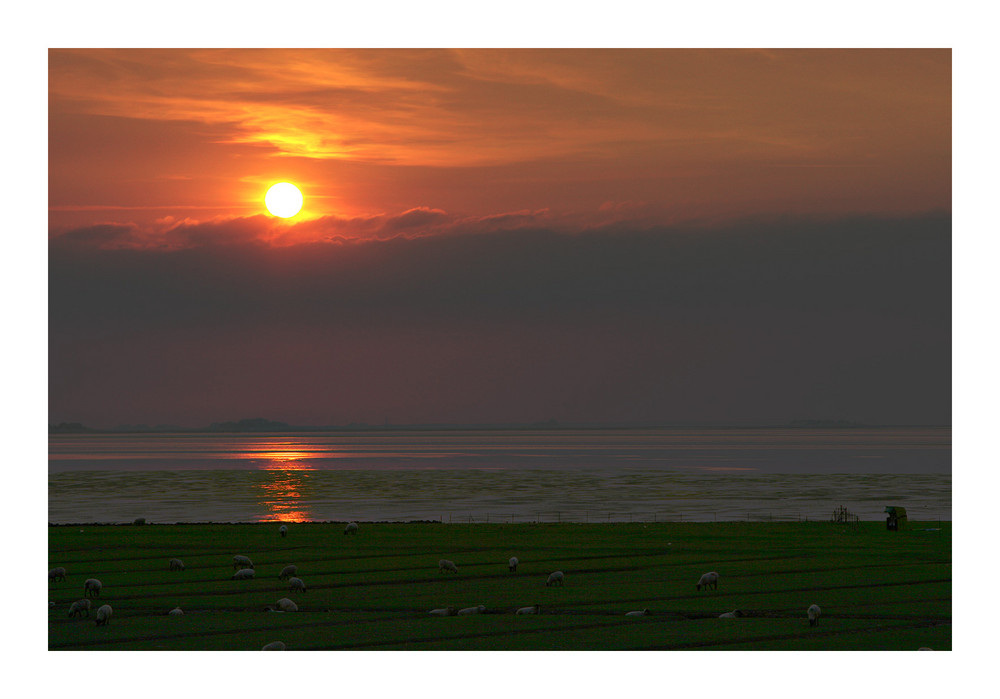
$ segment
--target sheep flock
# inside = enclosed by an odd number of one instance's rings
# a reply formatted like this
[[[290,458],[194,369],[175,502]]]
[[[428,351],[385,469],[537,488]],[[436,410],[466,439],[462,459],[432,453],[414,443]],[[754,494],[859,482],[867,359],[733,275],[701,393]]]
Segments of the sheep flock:
[[[437,559],[437,575],[433,570],[433,556],[414,560],[412,575],[423,584],[435,585],[436,592],[424,606],[416,602],[407,607],[402,586],[398,599],[405,601],[392,609],[396,615],[422,615],[425,624],[442,625],[461,631],[448,631],[460,634],[483,628],[483,620],[460,620],[456,617],[480,617],[494,615],[532,616],[566,614],[567,607],[560,608],[560,600],[588,584],[590,570],[552,571],[551,562],[570,560],[559,556],[547,559],[523,551],[526,560],[503,553],[484,563],[483,557],[473,558],[464,550],[441,551],[452,558]],[[181,585],[225,585],[234,599],[232,606],[239,608],[245,596],[266,591],[270,600],[274,600],[279,589],[289,596],[265,604],[265,599],[255,600],[245,608],[306,616],[320,612],[329,613],[333,610],[321,606],[312,598],[323,597],[323,590],[340,585],[339,579],[331,585],[329,560],[318,564],[316,559],[303,554],[299,562],[319,591],[307,596],[307,585],[299,573],[299,565],[287,563],[287,553],[296,549],[302,538],[298,529],[292,547],[280,540],[287,538],[287,526],[281,525],[279,538],[274,537],[274,529],[269,530],[270,549],[245,542],[239,546],[259,561],[257,567],[249,555],[237,554],[228,559],[233,571],[228,570],[227,557],[229,552],[220,552],[212,561],[201,552],[171,550],[184,556],[195,566],[183,576],[170,574],[186,570],[181,558],[160,558],[155,569],[164,581],[177,581]],[[732,608],[747,584],[746,579],[736,576],[720,590],[720,573],[714,570],[700,574],[695,570],[678,568],[669,581],[664,579],[661,589],[668,599],[684,596],[699,600],[699,607],[687,617],[710,623],[709,619],[734,620],[726,628],[748,624],[747,618],[788,617],[804,627],[799,602],[791,601],[785,611]],[[71,602],[67,598],[68,612],[58,611],[64,624],[77,624],[76,619],[90,618],[91,609],[98,605],[94,619],[97,627],[110,626],[113,612],[111,602],[119,607],[115,629],[127,625],[136,612],[126,604],[119,606],[118,601],[135,599],[135,591],[125,586],[102,566],[95,566],[88,572],[79,562],[73,564],[75,580],[83,579],[87,572],[100,574],[111,585],[107,588],[97,577],[86,577],[83,583],[83,597]],[[640,595],[625,596],[608,611],[620,620],[623,614],[636,629],[644,625],[661,623],[665,619],[677,619],[679,614],[668,603],[662,610],[636,609]],[[188,618],[176,621],[174,628],[188,630],[200,613],[213,610],[200,609],[184,600],[174,599],[159,608],[154,614]],[[514,590],[536,590],[502,603],[491,602],[490,591],[495,585]],[[68,589],[57,585],[67,580],[67,567],[60,566],[49,569],[50,590]],[[818,604],[812,604],[805,610],[809,628],[819,626],[821,610]],[[262,650],[286,650],[285,641],[272,641],[263,645]],[[538,621],[511,621],[515,628],[538,629]],[[489,580],[489,585],[477,589],[467,584],[482,577]],[[351,522],[344,531],[345,535],[358,536],[358,523]],[[260,648],[266,637],[254,638],[254,648]],[[354,552],[356,544],[344,541],[341,545]],[[379,531],[366,529],[365,536],[377,536]],[[341,560],[351,566],[356,559],[349,556]],[[718,599],[730,602],[725,606],[713,604]],[[440,622],[427,620],[426,616],[443,618]],[[181,600],[189,614],[176,605]],[[237,585],[227,582],[227,578],[243,583]],[[694,580],[696,591],[691,591],[689,586]],[[345,578],[348,585],[360,584]],[[326,617],[313,616],[321,623]],[[339,568],[335,573],[350,573]],[[60,600],[60,610],[67,609]],[[80,590],[76,582],[71,589]]]
[[[88,578],[84,584],[85,597],[72,603],[69,608],[68,617],[90,616],[91,597],[100,597],[103,585],[97,578]],[[489,610],[483,603],[471,606],[461,607],[450,605],[432,609],[426,614],[441,617],[480,615],[490,613],[503,613],[503,610]],[[232,557],[233,580],[255,580],[256,569],[253,562],[247,555],[237,554]],[[303,580],[297,576],[298,568],[294,563],[283,566],[277,576],[281,580],[287,580],[292,592],[304,593],[308,590]],[[697,591],[718,589],[719,574],[713,571],[702,575],[696,584]],[[300,606],[288,597],[279,599],[274,605],[265,606],[265,611],[298,612]],[[100,627],[109,623],[112,615],[112,607],[105,603],[97,610],[96,623]],[[560,570],[549,574],[544,582],[546,587],[563,586],[566,574]],[[508,612],[517,615],[539,615],[542,608],[537,604],[513,608]],[[458,574],[458,568],[454,561],[442,558],[438,562],[438,572]],[[49,580],[55,582],[66,581],[66,570],[63,566],[49,570]],[[810,626],[817,626],[821,608],[814,604],[806,610]],[[178,558],[171,558],[168,563],[169,571],[183,571],[186,565]],[[626,611],[625,617],[645,617],[650,615],[649,609]],[[512,555],[507,562],[508,572],[516,572],[520,562],[518,557]],[[281,641],[275,641],[265,645],[262,650],[285,650],[285,644]],[[744,615],[739,609],[720,614],[718,618],[735,619]],[[345,530],[345,534],[356,534],[359,526],[351,521]],[[168,611],[169,616],[181,616],[185,613],[179,606]],[[287,537],[287,526],[282,525],[279,530],[281,538]]]

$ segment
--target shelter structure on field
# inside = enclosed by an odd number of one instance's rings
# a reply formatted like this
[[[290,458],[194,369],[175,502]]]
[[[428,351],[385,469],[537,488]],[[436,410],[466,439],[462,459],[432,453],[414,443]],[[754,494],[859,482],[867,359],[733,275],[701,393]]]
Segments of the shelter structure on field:
[[[898,530],[907,520],[906,510],[902,507],[892,506],[886,506],[884,511],[887,515],[886,524],[887,530],[894,531]]]

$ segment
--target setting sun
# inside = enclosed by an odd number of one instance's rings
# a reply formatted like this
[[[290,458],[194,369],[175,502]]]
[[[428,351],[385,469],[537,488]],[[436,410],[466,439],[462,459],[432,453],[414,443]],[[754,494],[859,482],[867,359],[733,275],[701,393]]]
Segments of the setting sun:
[[[297,187],[287,182],[283,182],[274,185],[269,188],[265,196],[265,206],[272,215],[284,218],[290,218],[299,213],[303,204],[303,195]]]

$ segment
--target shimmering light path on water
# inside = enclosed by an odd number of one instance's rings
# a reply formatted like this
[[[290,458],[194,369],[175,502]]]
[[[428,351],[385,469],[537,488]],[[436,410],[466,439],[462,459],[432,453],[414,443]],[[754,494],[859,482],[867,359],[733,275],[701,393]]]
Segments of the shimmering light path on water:
[[[721,430],[691,431],[648,430],[640,431],[341,433],[270,435],[114,435],[55,437],[50,441],[49,518],[51,522],[125,522],[141,516],[152,522],[296,520],[595,521],[827,519],[835,507],[844,506],[865,519],[881,519],[885,504],[904,505],[915,520],[951,519],[950,430]]]

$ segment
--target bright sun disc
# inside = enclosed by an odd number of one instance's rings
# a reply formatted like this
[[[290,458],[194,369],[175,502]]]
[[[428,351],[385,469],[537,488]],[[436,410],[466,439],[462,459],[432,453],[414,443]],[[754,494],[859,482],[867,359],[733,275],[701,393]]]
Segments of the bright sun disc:
[[[301,210],[303,202],[303,196],[297,187],[289,183],[283,182],[274,185],[269,188],[265,196],[265,206],[270,213],[275,216],[285,218],[293,217]]]

